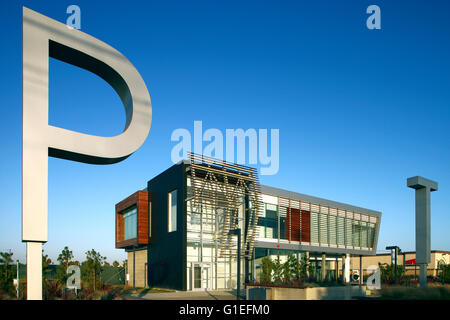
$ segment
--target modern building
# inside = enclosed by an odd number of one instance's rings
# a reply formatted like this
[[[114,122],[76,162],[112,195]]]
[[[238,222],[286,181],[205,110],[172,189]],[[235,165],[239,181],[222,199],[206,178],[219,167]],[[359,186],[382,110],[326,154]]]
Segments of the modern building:
[[[431,250],[431,257],[430,262],[427,266],[427,277],[433,277],[438,276],[441,263],[442,264],[450,264],[450,251],[435,250]],[[405,275],[418,277],[420,272],[420,266],[416,264],[416,252],[412,251],[400,252],[397,256],[397,264],[400,266],[405,266]],[[372,265],[379,266],[377,265],[394,264],[394,257],[389,253],[380,253],[378,254],[364,257],[362,267],[363,275],[367,276],[368,267]],[[360,261],[358,257],[351,257],[350,267],[351,273],[356,272],[359,274],[361,269]]]
[[[375,256],[381,217],[380,212],[259,184],[256,169],[201,156],[191,155],[189,160],[182,161],[166,170],[149,181],[146,188],[137,192],[116,204],[116,247],[128,251],[128,264],[129,284],[138,287],[151,286],[181,290],[222,289],[234,289],[237,285],[237,256],[238,238],[229,232],[237,229],[241,236],[241,283],[260,279],[261,259],[266,256],[286,258],[288,254],[305,255],[316,269],[318,280],[333,279],[343,276],[347,282],[350,278],[350,257]]]

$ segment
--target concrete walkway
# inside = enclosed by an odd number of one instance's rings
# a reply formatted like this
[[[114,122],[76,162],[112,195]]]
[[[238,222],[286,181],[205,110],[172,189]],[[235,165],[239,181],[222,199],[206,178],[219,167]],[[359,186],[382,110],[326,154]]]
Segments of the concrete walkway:
[[[127,300],[236,300],[236,297],[234,293],[230,291],[217,291],[179,291],[159,293],[132,294],[121,296]]]

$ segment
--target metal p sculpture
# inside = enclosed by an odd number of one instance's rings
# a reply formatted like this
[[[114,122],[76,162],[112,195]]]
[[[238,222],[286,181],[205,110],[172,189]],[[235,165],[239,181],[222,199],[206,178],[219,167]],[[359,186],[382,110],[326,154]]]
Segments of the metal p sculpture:
[[[48,241],[48,156],[92,164],[112,164],[124,160],[141,146],[149,133],[152,119],[152,110],[150,96],[142,78],[136,69],[125,56],[107,44],[87,34],[24,7],[23,12],[23,145],[22,168],[22,241],[27,243],[27,299],[42,300],[42,244]],[[92,72],[108,82],[119,95],[124,105],[126,113],[126,122],[124,131],[119,135],[111,137],[102,137],[85,134],[49,125],[48,120],[49,105],[48,100],[49,56]]]

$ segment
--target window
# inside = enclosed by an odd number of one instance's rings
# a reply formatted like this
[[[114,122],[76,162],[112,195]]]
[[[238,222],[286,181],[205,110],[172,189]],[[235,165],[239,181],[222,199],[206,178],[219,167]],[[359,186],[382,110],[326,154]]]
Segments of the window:
[[[360,222],[356,220],[353,220],[352,223],[353,242],[353,246],[360,247]]]
[[[265,203],[265,216],[260,217],[258,220],[258,226],[260,226],[260,232],[259,236],[267,238],[278,238],[278,215],[277,211],[278,209],[276,205]]]
[[[320,235],[319,242],[322,244],[328,244],[328,222],[327,215],[325,214],[320,213],[318,214],[319,220],[319,237]]]
[[[310,239],[312,243],[318,243],[319,241],[319,222],[318,213],[314,212],[311,212],[310,215],[310,230],[311,234],[310,235]]]
[[[337,239],[338,245],[345,245],[345,228],[344,226],[345,222],[345,218],[343,217],[338,217],[337,220],[338,228]]]
[[[168,232],[172,232],[177,230],[177,190],[168,193]]]
[[[134,207],[127,210],[123,213],[124,225],[124,240],[126,240],[133,239],[137,237],[137,207]]]

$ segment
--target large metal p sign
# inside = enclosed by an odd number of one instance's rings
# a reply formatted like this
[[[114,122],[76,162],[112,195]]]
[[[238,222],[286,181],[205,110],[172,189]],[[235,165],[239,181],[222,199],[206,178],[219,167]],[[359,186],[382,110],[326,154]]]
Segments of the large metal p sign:
[[[24,7],[23,12],[23,148],[22,171],[23,178],[22,191],[22,241],[27,242],[28,282],[35,290],[28,290],[28,297],[32,299],[41,299],[42,293],[40,259],[34,258],[41,255],[42,243],[48,240],[48,156],[94,164],[110,164],[118,162],[126,158],[139,148],[146,139],[151,126],[152,112],[150,97],[145,83],[133,65],[120,52],[103,42],[78,30],[69,28],[65,25]],[[93,72],[109,83],[120,96],[126,111],[126,123],[124,131],[119,135],[112,137],[93,136],[48,125],[48,82],[49,56]]]

